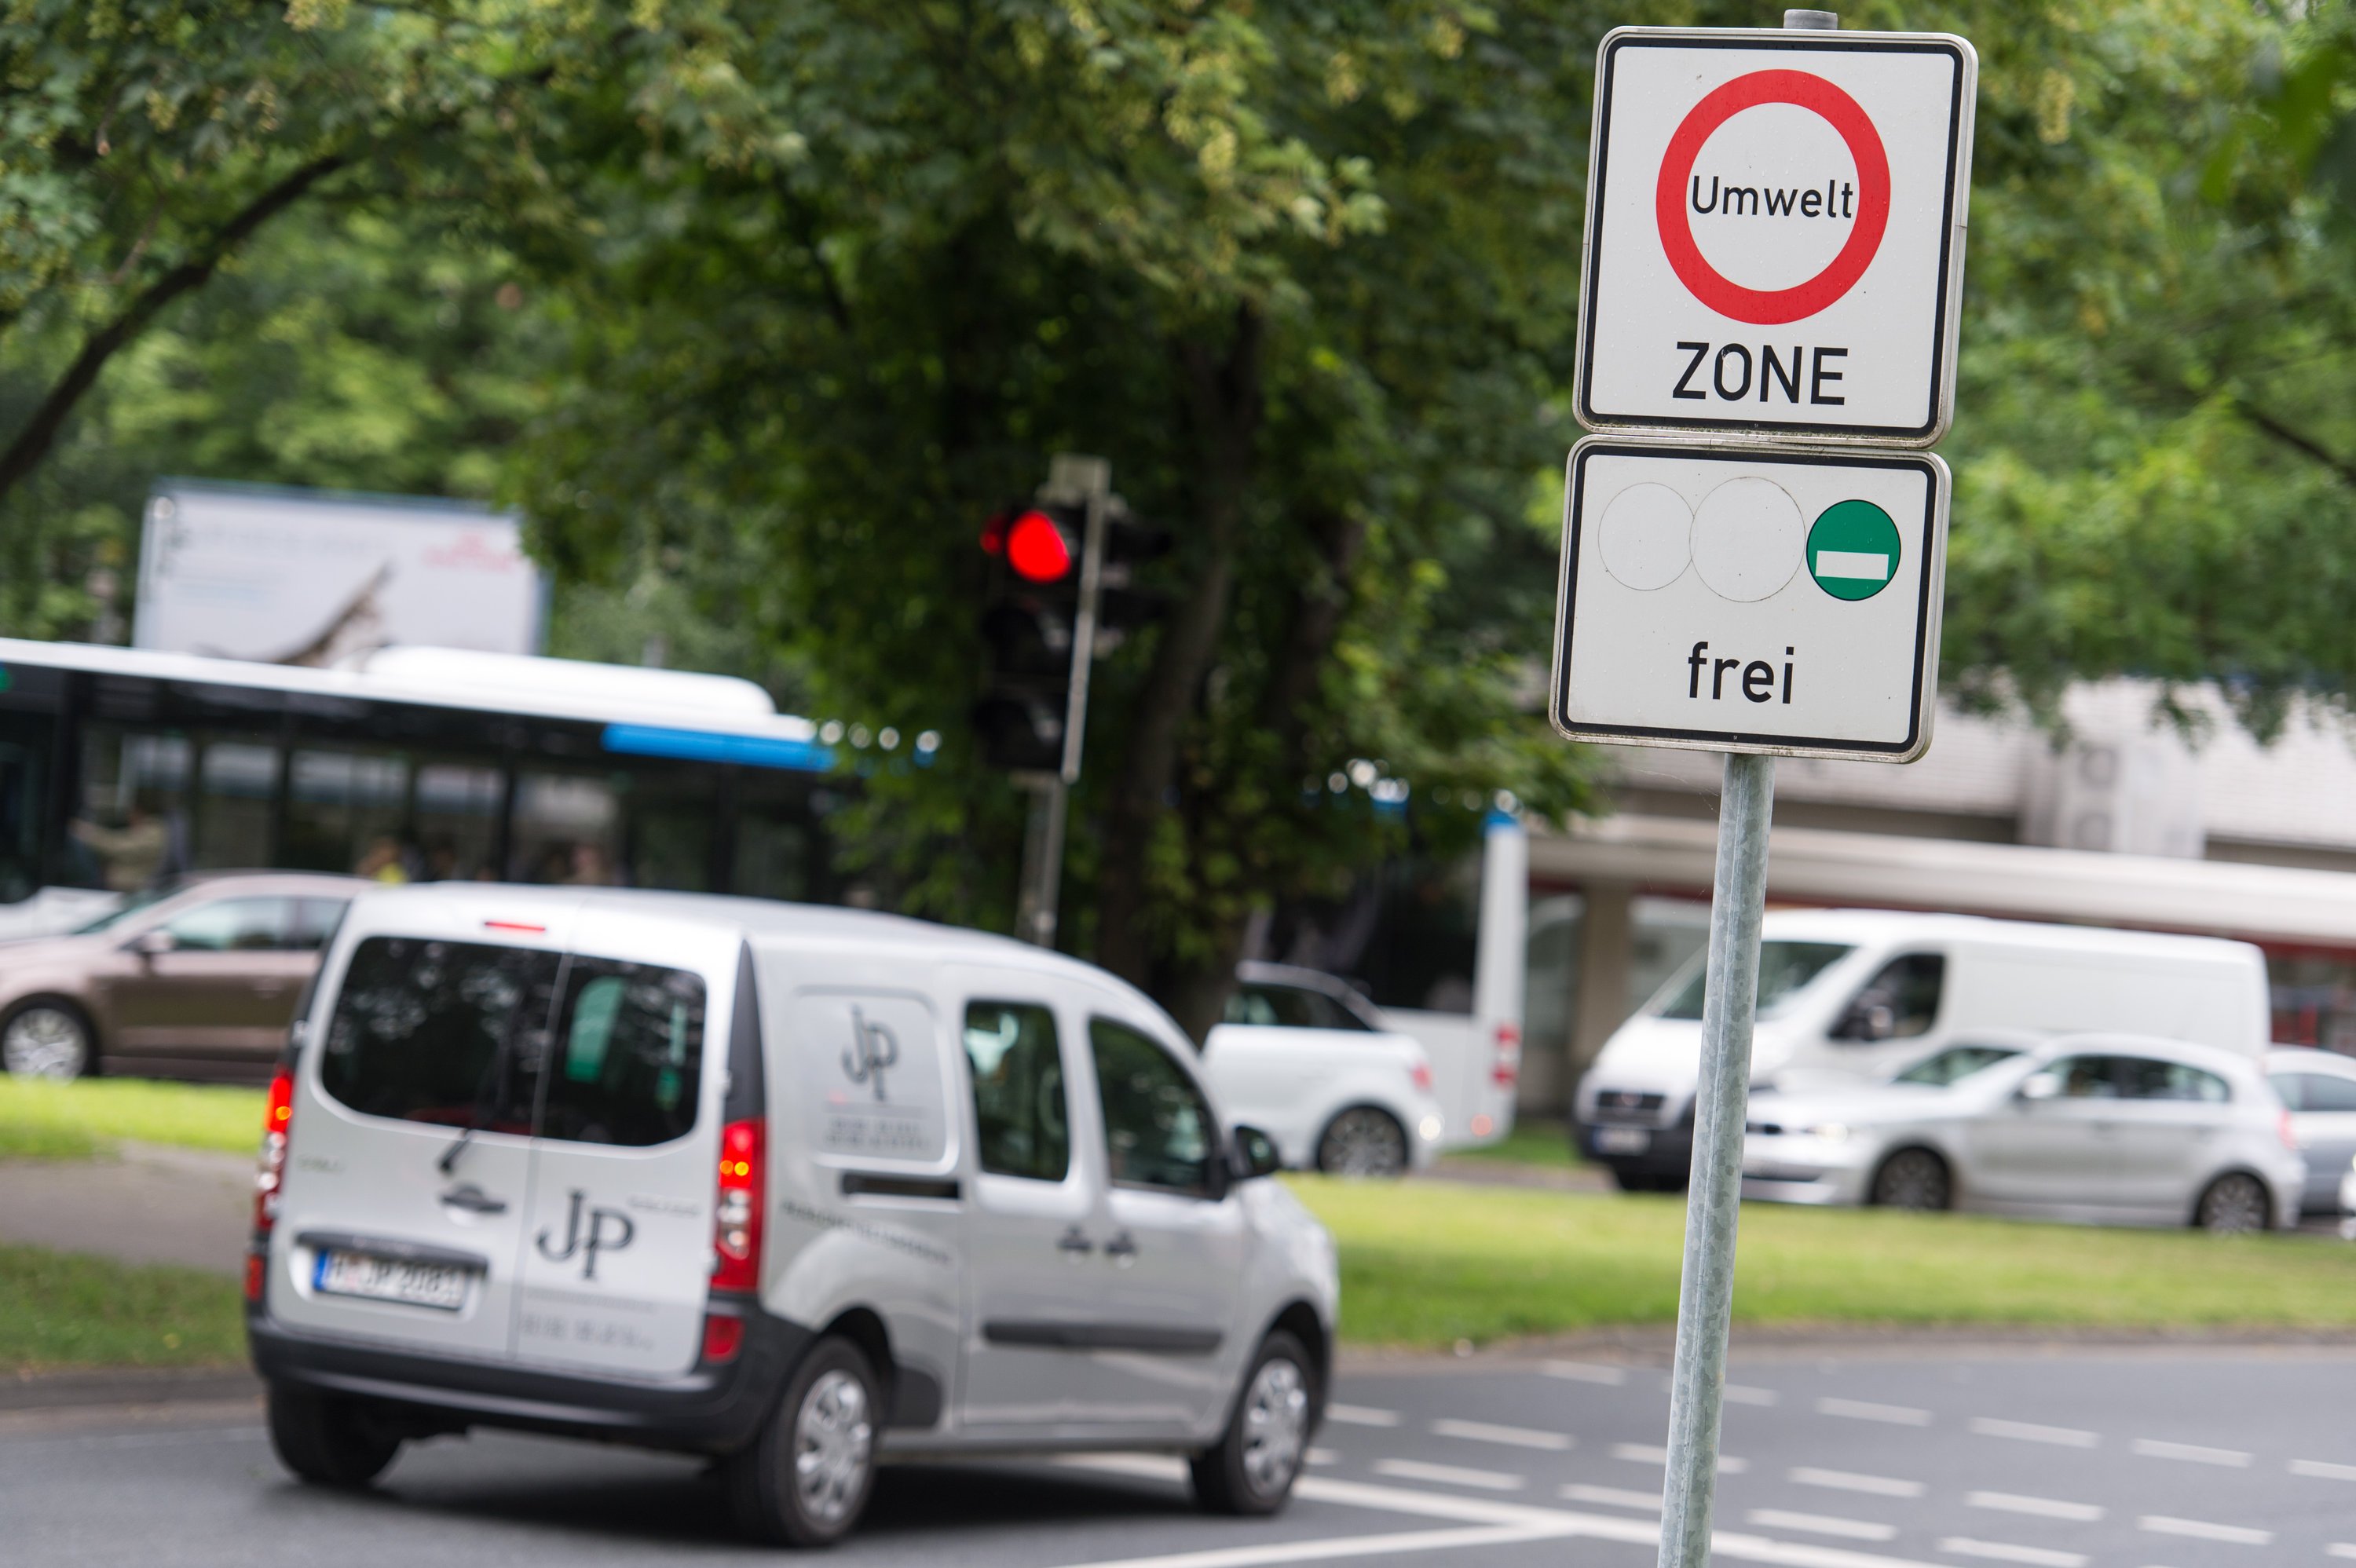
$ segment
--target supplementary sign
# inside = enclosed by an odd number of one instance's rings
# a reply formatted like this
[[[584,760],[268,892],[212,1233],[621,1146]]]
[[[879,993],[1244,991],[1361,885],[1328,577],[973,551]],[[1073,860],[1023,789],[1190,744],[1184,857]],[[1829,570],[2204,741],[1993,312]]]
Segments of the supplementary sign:
[[[1719,430],[1929,446],[1949,425],[1977,68],[1972,46],[1949,35],[1625,28],[1609,33],[1600,48],[1582,291],[1577,415],[1590,430]]]
[[[1573,449],[1569,464],[1552,718],[1571,740],[1901,762],[1918,757],[1930,744],[1950,484],[1947,467],[1935,454],[1738,450],[1590,436]]]

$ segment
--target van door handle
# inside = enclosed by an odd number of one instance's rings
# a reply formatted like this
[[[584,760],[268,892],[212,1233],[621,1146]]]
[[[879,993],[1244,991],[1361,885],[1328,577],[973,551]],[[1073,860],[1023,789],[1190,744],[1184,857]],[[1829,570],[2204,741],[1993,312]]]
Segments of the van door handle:
[[[446,1207],[486,1215],[504,1212],[509,1205],[504,1200],[489,1197],[477,1187],[470,1183],[439,1195],[438,1201]]]
[[[1133,1263],[1140,1251],[1133,1237],[1128,1232],[1122,1232],[1108,1242],[1104,1249],[1107,1256],[1125,1266]]]
[[[1055,1243],[1057,1250],[1065,1253],[1076,1255],[1091,1253],[1094,1250],[1094,1244],[1075,1224]]]

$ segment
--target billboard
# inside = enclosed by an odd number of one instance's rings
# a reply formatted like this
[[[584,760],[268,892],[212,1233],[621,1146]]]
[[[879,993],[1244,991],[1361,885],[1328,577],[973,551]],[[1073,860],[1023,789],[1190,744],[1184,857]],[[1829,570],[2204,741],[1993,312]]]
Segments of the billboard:
[[[546,600],[542,576],[520,549],[520,517],[457,502],[169,480],[159,483],[149,499],[143,531],[134,646],[316,668],[348,664],[387,645],[428,645],[514,654],[540,653]]]

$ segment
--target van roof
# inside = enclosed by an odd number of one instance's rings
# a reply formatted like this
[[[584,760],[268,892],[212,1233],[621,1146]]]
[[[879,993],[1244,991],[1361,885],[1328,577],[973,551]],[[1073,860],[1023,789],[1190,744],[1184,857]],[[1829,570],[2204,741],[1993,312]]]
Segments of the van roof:
[[[1860,944],[1874,942],[1951,942],[2041,947],[2065,946],[2079,952],[2244,963],[2263,960],[2258,949],[2233,939],[2083,925],[2011,921],[1976,915],[1861,909],[1779,910],[1765,915],[1762,934],[1770,939],[1839,941]]]
[[[1085,979],[1123,991],[1166,1019],[1158,1005],[1128,983],[1094,965],[1001,935],[871,911],[724,895],[608,888],[585,888],[449,881],[373,888],[359,900],[373,911],[414,904],[465,915],[477,911],[487,919],[544,918],[584,909],[603,908],[680,921],[738,933],[755,947],[819,944],[996,965]]]

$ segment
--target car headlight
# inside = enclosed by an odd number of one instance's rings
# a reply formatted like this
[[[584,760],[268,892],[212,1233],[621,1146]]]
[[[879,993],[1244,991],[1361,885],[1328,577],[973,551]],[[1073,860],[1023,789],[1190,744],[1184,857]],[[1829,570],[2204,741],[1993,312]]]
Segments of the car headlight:
[[[1837,1143],[1846,1141],[1850,1135],[1849,1127],[1840,1123],[1826,1123],[1814,1125],[1805,1129],[1808,1136],[1829,1142]]]

